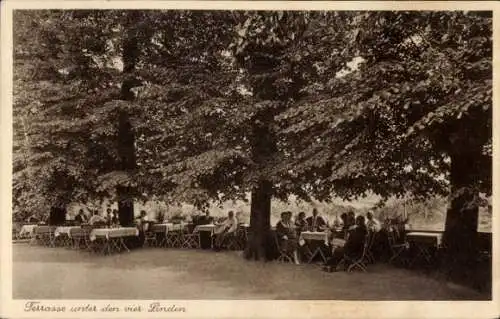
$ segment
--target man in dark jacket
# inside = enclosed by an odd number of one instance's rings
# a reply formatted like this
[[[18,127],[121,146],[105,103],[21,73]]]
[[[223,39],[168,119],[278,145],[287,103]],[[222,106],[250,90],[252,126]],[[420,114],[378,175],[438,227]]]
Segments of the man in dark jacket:
[[[75,217],[75,222],[78,224],[82,224],[87,222],[87,217],[84,213],[83,209],[80,209],[78,214]]]
[[[365,220],[364,216],[358,216],[355,221],[356,223],[354,228],[350,230],[345,245],[342,247],[336,248],[331,258],[327,262],[324,269],[326,271],[331,271],[335,269],[339,262],[343,259],[344,255],[346,255],[352,258],[358,258],[362,255],[367,234],[367,229],[365,224]]]
[[[199,217],[196,224],[199,225],[205,225],[213,223],[213,218],[214,217],[210,216],[210,212],[207,210],[205,213],[205,215],[199,216]]]
[[[326,229],[327,225],[326,221],[320,216],[318,214],[318,209],[314,208],[311,216],[306,219],[308,226],[311,231],[323,231]]]
[[[199,232],[200,240],[200,244],[202,249],[210,249],[212,241],[211,234],[212,233],[205,231],[201,231],[203,232]],[[210,216],[210,212],[207,210],[204,215],[199,216],[196,222],[196,225],[202,225],[213,224],[214,220],[212,216]]]

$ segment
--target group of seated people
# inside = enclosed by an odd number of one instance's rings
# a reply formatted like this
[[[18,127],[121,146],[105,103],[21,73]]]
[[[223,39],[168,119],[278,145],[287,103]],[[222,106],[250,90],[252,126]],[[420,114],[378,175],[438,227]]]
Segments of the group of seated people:
[[[87,224],[93,226],[115,226],[119,225],[118,210],[112,210],[108,208],[105,216],[101,216],[97,210],[93,211],[92,215],[89,219],[81,208],[73,221],[78,225],[82,225]]]
[[[341,215],[341,222],[335,221],[331,227],[328,224],[318,213],[317,209],[313,209],[312,216],[305,218],[305,212],[300,212],[294,222],[292,219],[292,212],[288,211],[282,213],[280,221],[276,225],[276,234],[279,242],[278,243],[281,249],[293,254],[293,259],[296,264],[300,264],[299,251],[299,243],[298,238],[301,232],[307,231],[320,232],[329,232],[328,237],[331,242],[335,238],[341,238],[340,242],[345,245],[333,245],[332,256],[327,263],[328,269],[333,269],[345,254],[355,255],[362,253],[363,247],[368,230],[378,233],[382,228],[381,223],[374,217],[372,212],[367,212],[366,217],[362,216],[355,217],[354,212],[345,213]]]
[[[66,212],[65,221],[63,215],[63,220],[65,225],[70,224],[82,225],[103,226],[111,226],[119,224],[118,213],[116,209],[112,210],[108,208],[104,217],[97,210],[91,211],[91,216],[89,217],[86,215],[83,209],[80,209],[77,215],[71,221],[70,215]],[[48,212],[40,217],[34,214],[27,218],[26,221],[29,224],[50,224],[51,220],[51,216]]]
[[[210,224],[214,224],[216,227],[213,233],[213,238],[209,238],[210,241],[213,241],[213,248],[217,251],[221,249],[225,240],[229,237],[235,235],[238,228],[239,223],[238,219],[233,211],[229,211],[227,217],[216,222],[212,216],[210,216],[210,211],[206,211],[205,214],[193,216],[193,219],[191,223],[193,226]],[[143,233],[148,230],[149,225],[154,221],[150,221],[147,215],[146,211],[142,210],[139,217],[135,219],[135,223],[139,230],[140,234],[139,236],[141,237]],[[205,233],[199,235],[204,237]],[[203,237],[202,241],[205,241]]]

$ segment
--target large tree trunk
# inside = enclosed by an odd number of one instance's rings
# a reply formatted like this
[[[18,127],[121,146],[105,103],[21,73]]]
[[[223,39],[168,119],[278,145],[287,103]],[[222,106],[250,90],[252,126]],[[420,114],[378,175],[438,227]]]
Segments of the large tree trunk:
[[[270,228],[271,200],[273,193],[273,187],[272,182],[266,179],[266,176],[260,176],[259,180],[252,190],[251,203],[250,230],[248,244],[245,253],[246,258],[257,260],[266,260],[272,257],[273,238]],[[258,171],[260,172],[265,163],[271,158],[276,151],[276,142],[271,127],[274,117],[266,112],[255,116],[252,135],[252,157]]]
[[[127,27],[128,29],[123,42],[123,47],[122,56],[124,68],[123,73],[130,76],[123,81],[122,85],[120,99],[131,102],[135,99],[135,95],[132,90],[137,81],[131,74],[134,71],[139,53],[138,42],[134,28],[134,21],[137,21],[138,15],[137,11],[131,11],[128,15]],[[132,126],[130,120],[130,116],[127,110],[121,110],[119,114],[118,123],[118,151],[120,158],[121,170],[132,173],[136,168],[135,138]],[[117,187],[118,205],[119,221],[122,226],[131,226],[134,222],[134,189],[129,186],[121,185]]]
[[[467,136],[460,140],[455,140],[453,144],[454,148],[450,153],[451,161],[450,181],[451,183],[451,204],[447,212],[443,241],[446,251],[444,267],[447,273],[450,277],[469,281],[470,278],[463,278],[471,275],[476,263],[478,250],[477,242],[478,212],[478,206],[477,173],[480,169],[478,165],[482,165],[481,158],[481,150],[479,147],[467,142]]]
[[[267,260],[271,258],[271,253],[269,248],[272,247],[272,237],[270,231],[270,222],[272,190],[271,182],[263,180],[252,190],[251,205],[250,230],[246,252],[246,256],[248,259],[261,260]]]
[[[135,148],[135,140],[130,121],[129,116],[126,111],[122,111],[119,117],[118,147],[120,156],[122,170],[128,172],[132,172],[136,169]],[[120,225],[125,226],[131,226],[134,222],[134,189],[128,186],[117,186],[118,208]]]

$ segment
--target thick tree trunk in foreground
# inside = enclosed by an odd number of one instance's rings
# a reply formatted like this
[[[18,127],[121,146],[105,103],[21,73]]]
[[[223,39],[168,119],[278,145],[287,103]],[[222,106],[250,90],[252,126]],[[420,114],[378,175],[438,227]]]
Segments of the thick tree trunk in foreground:
[[[118,145],[121,163],[121,170],[128,172],[132,172],[136,169],[135,146],[135,140],[128,114],[126,112],[122,111],[119,117],[119,138],[118,136],[119,145]],[[118,203],[118,208],[120,225],[125,226],[131,226],[134,222],[134,203],[133,188],[121,185],[117,187]]]
[[[272,237],[270,233],[270,224],[272,184],[268,181],[261,181],[258,186],[253,189],[251,200],[251,207],[250,230],[246,252],[246,256],[248,259],[261,260],[266,260],[271,258],[269,249],[272,245]]]
[[[273,184],[264,176],[260,176],[257,185],[255,185],[252,191],[251,204],[250,233],[245,255],[247,259],[262,260],[271,259],[273,242],[270,230],[271,200],[273,193]],[[254,122],[252,136],[252,154],[253,160],[256,164],[256,169],[260,170],[276,151],[276,142],[271,127],[273,116],[265,112],[254,117]]]
[[[130,116],[127,110],[122,110],[119,112],[118,125],[118,151],[120,158],[121,166],[121,170],[131,173],[136,169],[135,138],[132,126],[130,120]],[[131,11],[128,17],[128,30],[123,43],[123,49],[122,56],[124,68],[122,72],[126,75],[130,74],[134,71],[139,52],[137,39],[134,33],[134,23],[137,19],[137,12]],[[134,222],[134,188],[127,186],[121,185],[117,187],[118,205],[119,221],[122,226],[131,226]],[[126,101],[132,101],[136,98],[132,90],[136,81],[133,77],[125,79],[122,84],[120,98]]]
[[[446,250],[445,263],[444,265],[446,273],[451,277],[463,280],[474,279],[465,277],[474,275],[472,271],[476,264],[478,249],[477,243],[478,239],[477,226],[478,228],[478,203],[477,198],[479,194],[477,188],[477,173],[481,164],[481,148],[471,146],[465,143],[468,147],[455,148],[463,151],[461,152],[451,152],[451,169],[450,173],[451,191],[452,196],[451,205],[447,212],[443,242]]]

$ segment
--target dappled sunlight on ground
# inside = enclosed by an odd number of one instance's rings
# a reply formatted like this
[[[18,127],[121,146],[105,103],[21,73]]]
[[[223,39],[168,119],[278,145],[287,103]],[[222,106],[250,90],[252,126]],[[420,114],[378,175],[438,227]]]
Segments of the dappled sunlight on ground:
[[[316,265],[297,265],[246,261],[241,256],[241,252],[218,252],[195,250],[179,250],[155,248],[138,250],[113,256],[98,256],[62,248],[51,248],[14,244],[13,251],[13,298],[18,299],[310,299],[359,300],[434,300],[487,299],[488,297],[467,288],[446,283],[408,270],[396,268],[383,264],[369,266],[368,273],[325,273]]]

